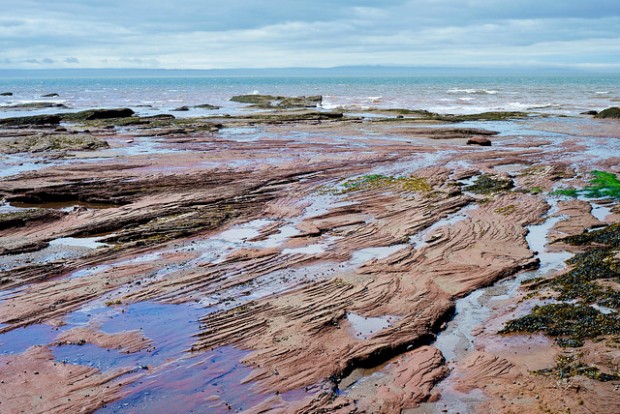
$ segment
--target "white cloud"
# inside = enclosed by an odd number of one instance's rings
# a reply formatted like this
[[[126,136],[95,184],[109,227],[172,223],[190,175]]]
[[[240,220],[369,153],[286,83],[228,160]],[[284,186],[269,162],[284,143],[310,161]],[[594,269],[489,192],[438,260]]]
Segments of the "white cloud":
[[[395,65],[504,65],[527,62],[538,65],[578,65],[582,67],[614,66],[620,62],[620,8],[616,0],[566,1],[561,6],[530,0],[509,3],[486,0],[397,0],[382,2],[380,7],[370,0],[349,0],[336,3],[325,0],[289,2],[270,0],[230,0],[226,2],[187,0],[181,7],[178,2],[137,0],[130,2],[117,0],[99,1],[58,0],[53,3],[40,0],[23,0],[16,4],[5,6],[0,21],[0,67],[141,67],[196,68],[324,66],[373,64]]]

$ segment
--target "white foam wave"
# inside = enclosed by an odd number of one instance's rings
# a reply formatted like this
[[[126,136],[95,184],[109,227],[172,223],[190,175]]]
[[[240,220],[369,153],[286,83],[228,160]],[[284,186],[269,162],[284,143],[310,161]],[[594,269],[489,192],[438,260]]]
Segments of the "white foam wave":
[[[494,95],[499,93],[500,92],[496,90],[480,89],[465,89],[454,88],[447,90],[446,93],[451,94],[463,94],[461,93],[469,94],[490,95]]]
[[[15,107],[19,107],[23,105],[26,105],[39,103],[44,104],[42,103],[56,104],[60,105],[61,104],[66,104],[68,100],[60,99],[36,99],[34,100],[13,100],[0,103],[0,107],[4,107],[8,108]]]

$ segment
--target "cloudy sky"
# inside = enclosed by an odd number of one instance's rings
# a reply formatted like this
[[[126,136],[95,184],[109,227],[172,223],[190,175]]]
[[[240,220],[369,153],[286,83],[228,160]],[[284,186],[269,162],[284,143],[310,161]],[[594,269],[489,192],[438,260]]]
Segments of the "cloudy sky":
[[[409,0],[113,0],[5,0],[0,15],[0,68],[186,68],[199,69],[222,68],[317,67],[352,65],[463,66],[487,67],[536,66],[593,68],[620,70],[620,0]]]

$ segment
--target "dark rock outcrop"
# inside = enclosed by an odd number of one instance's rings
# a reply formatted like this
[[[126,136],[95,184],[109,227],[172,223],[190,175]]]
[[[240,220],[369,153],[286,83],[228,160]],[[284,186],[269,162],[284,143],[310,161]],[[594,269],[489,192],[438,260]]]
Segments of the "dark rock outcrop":
[[[313,108],[321,105],[322,101],[322,96],[304,96],[300,97],[289,97],[282,100],[277,104],[278,107],[285,108]]]
[[[11,118],[0,119],[0,126],[15,127],[38,126],[57,126],[62,119],[60,115],[39,115],[35,116],[31,116]]]
[[[97,120],[119,118],[125,118],[130,117],[134,115],[134,111],[128,108],[116,108],[114,109],[96,109],[83,111],[75,113],[63,114],[61,116],[63,121],[84,121]]]
[[[1,94],[0,92],[0,96],[13,96],[13,93],[11,92],[2,92]]]
[[[273,101],[285,99],[285,97],[268,95],[263,95],[253,94],[251,95],[240,95],[234,96],[229,100],[233,102],[252,104],[258,105],[271,104]]]
[[[61,96],[57,93],[47,93],[49,94],[45,94],[40,97],[46,98],[53,97],[57,97]]]
[[[595,118],[604,119],[620,119],[620,108],[618,107],[612,107],[599,112],[596,116],[595,114]]]
[[[594,110],[589,110],[587,111],[582,112],[579,114],[584,115],[592,115],[594,116],[598,114],[598,112]]]
[[[266,95],[239,95],[237,96],[233,96],[230,100],[234,102],[253,104],[255,106],[261,108],[278,108],[282,109],[303,108],[314,108],[318,106],[322,103],[322,96],[310,96],[290,97]]]
[[[190,108],[187,106],[182,106],[177,108],[176,108],[171,111],[189,111]]]
[[[491,146],[492,144],[491,140],[486,137],[482,136],[474,136],[470,138],[469,138],[467,142],[467,146],[468,145]]]
[[[200,104],[202,105],[197,105],[193,107],[195,108],[200,109],[213,110],[217,110],[221,108],[218,106],[213,105],[209,104]]]

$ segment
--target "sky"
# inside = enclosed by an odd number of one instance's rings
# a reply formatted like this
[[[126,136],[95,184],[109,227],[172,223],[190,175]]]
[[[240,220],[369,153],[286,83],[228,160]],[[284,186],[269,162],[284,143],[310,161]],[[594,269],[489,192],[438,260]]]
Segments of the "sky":
[[[223,69],[230,68],[319,67],[368,65],[397,66],[490,67],[553,67],[620,71],[620,0],[410,0],[182,0],[0,0],[0,69],[107,68]]]

